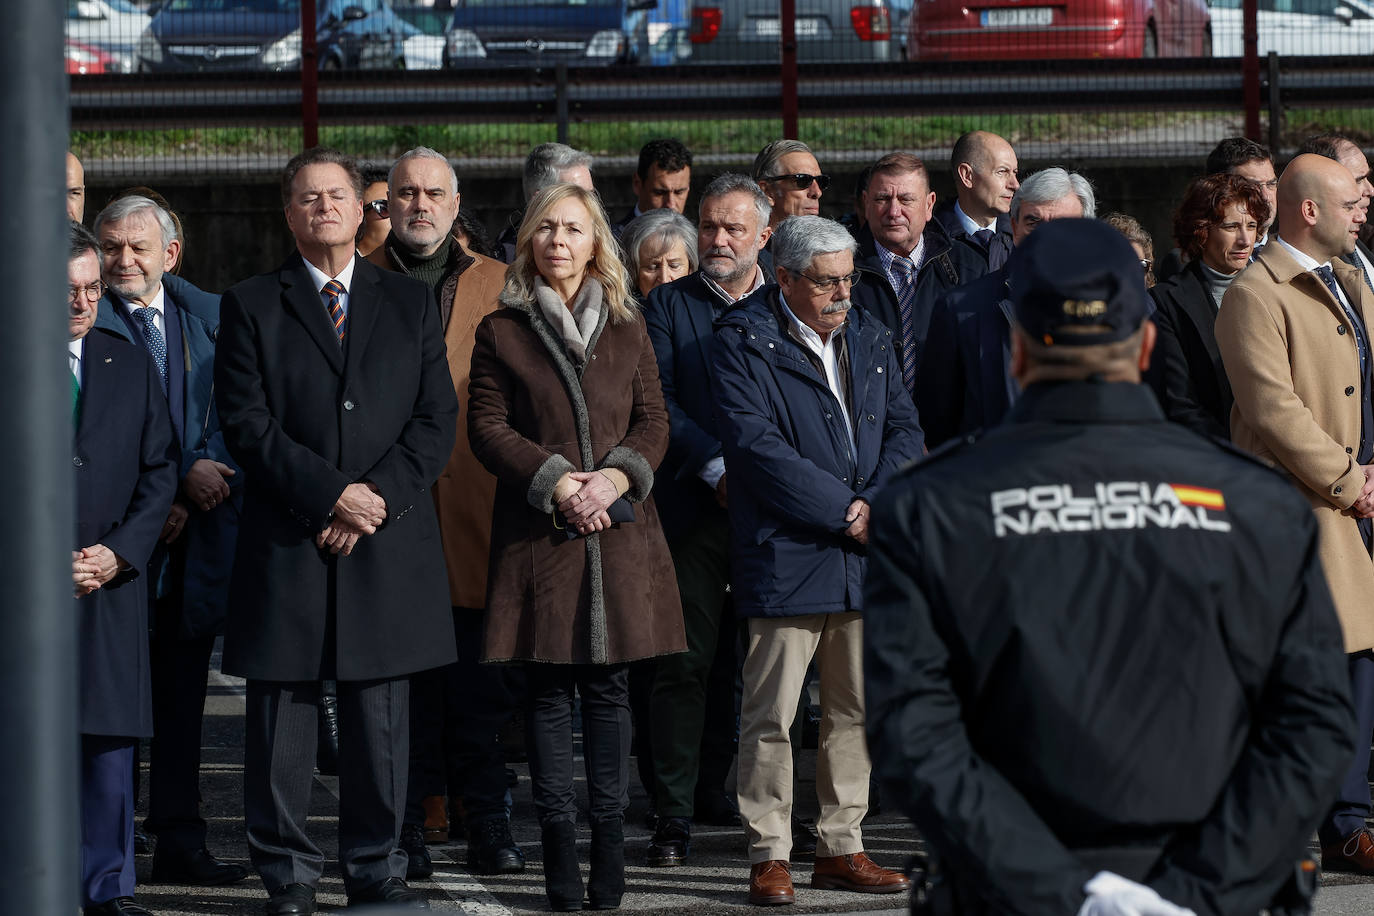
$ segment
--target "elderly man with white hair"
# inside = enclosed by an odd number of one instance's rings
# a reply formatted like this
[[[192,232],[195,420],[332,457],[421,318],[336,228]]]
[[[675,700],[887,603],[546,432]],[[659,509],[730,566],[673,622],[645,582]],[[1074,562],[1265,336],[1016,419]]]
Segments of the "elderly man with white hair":
[[[730,470],[731,588],[737,613],[748,622],[738,772],[739,806],[749,835],[751,868],[749,901],[755,905],[790,904],[794,898],[790,869],[793,768],[789,730],[809,663],[815,662],[821,682],[821,741],[816,777],[820,809],[813,887],[879,893],[901,892],[910,885],[902,874],[879,867],[865,854],[860,824],[867,811],[870,764],[864,738],[861,595],[870,500],[897,467],[922,453],[923,436],[902,378],[891,331],[850,304],[856,242],[840,224],[812,215],[784,219],[772,238],[777,285],[762,288],[717,320],[712,379],[725,463]]]

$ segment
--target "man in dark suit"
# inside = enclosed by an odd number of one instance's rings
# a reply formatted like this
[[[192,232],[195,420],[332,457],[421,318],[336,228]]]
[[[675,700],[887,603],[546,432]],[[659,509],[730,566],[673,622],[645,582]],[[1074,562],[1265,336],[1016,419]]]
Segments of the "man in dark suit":
[[[95,218],[94,230],[101,248],[102,278],[107,288],[95,325],[148,351],[156,365],[181,453],[180,486],[148,570],[153,609],[152,659],[154,732],[151,755],[148,830],[158,837],[152,875],[155,882],[221,886],[247,876],[244,866],[219,861],[206,849],[206,823],[199,813],[199,774],[202,724],[209,662],[217,632],[221,629],[241,498],[241,480],[224,444],[213,402],[214,343],[219,321],[219,298],[169,273],[181,253],[175,224],[168,213],[150,198],[133,195],[116,199]]]
[[[636,171],[632,181],[637,204],[612,226],[613,233],[618,240],[627,225],[637,217],[654,209],[671,209],[678,213],[684,213],[690,190],[692,155],[682,142],[674,138],[660,138],[648,142],[640,150]]]
[[[864,197],[866,225],[856,235],[858,249],[854,264],[862,280],[852,288],[851,300],[893,331],[907,392],[911,395],[934,304],[940,295],[987,272],[985,262],[967,246],[952,244],[943,227],[931,217],[936,195],[930,188],[928,172],[922,160],[912,154],[899,152],[884,156],[873,165]]]
[[[688,652],[659,659],[651,703],[655,803],[659,817],[646,859],[651,867],[681,866],[687,857],[692,822],[738,821],[738,814],[722,792],[734,750],[735,621],[727,593],[728,571],[727,477],[708,380],[714,321],[740,300],[770,282],[758,265],[758,255],[770,236],[771,203],[753,179],[728,172],[715,179],[702,194],[698,235],[701,270],[650,292],[645,311],[646,326],[654,348],[670,420],[669,448],[653,489],[673,558],[683,606]],[[703,753],[703,743],[724,738],[727,746]]]
[[[1009,207],[1018,188],[1018,160],[1012,147],[1004,138],[986,131],[970,131],[958,138],[951,152],[951,167],[955,181],[956,197],[936,211],[935,218],[945,229],[949,237],[977,255],[984,265],[984,272],[1000,269],[1006,262],[1013,244]]]
[[[96,240],[88,230],[73,221],[69,257],[69,363],[72,371],[74,436],[72,464],[76,489],[77,522],[73,563],[73,588],[78,600],[81,754],[82,890],[85,916],[149,916],[135,901],[134,837],[133,753],[138,739],[152,733],[145,568],[164,525],[176,487],[176,448],[154,365],[141,350],[104,332],[91,333],[102,288]]]
[[[407,783],[409,674],[455,662],[456,653],[444,563],[430,489],[453,448],[457,407],[434,296],[422,282],[383,270],[357,257],[353,242],[362,217],[362,179],[354,160],[334,150],[315,147],[290,160],[281,179],[286,221],[299,249],[278,270],[241,282],[224,294],[215,375],[225,439],[246,475],[244,508],[230,590],[223,670],[246,678],[245,810],[251,859],[271,895],[267,915],[312,913],[324,856],[305,831],[316,744],[320,680],[337,680],[340,745],[339,856],[350,904],[383,903],[428,908],[422,896],[405,885],[406,856],[398,844]]]
[[[925,353],[927,357],[919,364],[915,398],[927,442],[932,448],[958,435],[996,426],[1019,395],[1019,388],[1010,373],[1011,305],[1008,290],[1008,271],[1006,265],[970,283],[950,290],[938,300],[932,314]],[[1011,209],[1014,244],[1019,244],[1039,226],[1059,218],[1095,217],[1095,195],[1086,177],[1051,167],[1027,178],[1018,188]]]

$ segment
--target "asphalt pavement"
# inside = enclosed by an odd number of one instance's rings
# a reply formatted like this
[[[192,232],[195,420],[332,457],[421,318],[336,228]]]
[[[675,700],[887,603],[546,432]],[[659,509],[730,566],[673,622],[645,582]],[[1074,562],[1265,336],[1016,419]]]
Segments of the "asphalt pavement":
[[[631,804],[626,823],[627,891],[621,911],[666,916],[710,916],[761,912],[745,902],[748,878],[747,847],[743,829],[719,827],[695,828],[690,862],[679,868],[647,868],[642,857],[651,833],[644,825],[646,799],[631,766]],[[487,916],[548,912],[542,884],[542,857],[529,788],[527,765],[516,763],[519,784],[513,791],[512,832],[529,860],[523,875],[476,876],[462,866],[466,845],[456,835],[453,842],[429,846],[436,866],[433,877],[411,884],[426,893],[433,910]],[[209,824],[209,847],[219,858],[249,865],[243,821],[242,780],[243,682],[213,671],[206,707],[202,769],[203,812]],[[150,883],[151,856],[138,857],[138,900],[158,916],[244,916],[261,913],[268,896],[256,875],[229,887],[203,889]],[[308,829],[326,857],[325,873],[319,887],[320,912],[344,911],[346,902],[337,860],[337,779],[316,775]],[[874,895],[810,889],[808,864],[794,863],[797,902],[784,913],[905,913],[909,903],[907,895]],[[871,815],[864,824],[865,847],[879,864],[899,869],[921,845],[909,824],[889,811]],[[1374,878],[1331,874],[1318,898],[1315,913],[1321,916],[1374,915]],[[805,751],[802,758],[797,807],[802,817],[815,818],[814,751]],[[585,866],[588,835],[584,822],[578,836]],[[578,787],[585,807],[585,791],[579,763]],[[146,770],[141,798],[146,802]]]

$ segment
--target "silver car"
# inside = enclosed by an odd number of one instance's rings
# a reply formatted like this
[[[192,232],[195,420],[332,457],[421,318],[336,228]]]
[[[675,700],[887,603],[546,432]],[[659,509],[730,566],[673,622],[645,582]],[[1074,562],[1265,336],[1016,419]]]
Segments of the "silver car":
[[[887,0],[795,0],[797,56],[801,62],[854,62],[900,60],[902,54],[893,10]],[[774,63],[781,59],[781,35],[780,4],[775,0],[695,0],[691,10],[690,40],[692,45],[691,62]]]

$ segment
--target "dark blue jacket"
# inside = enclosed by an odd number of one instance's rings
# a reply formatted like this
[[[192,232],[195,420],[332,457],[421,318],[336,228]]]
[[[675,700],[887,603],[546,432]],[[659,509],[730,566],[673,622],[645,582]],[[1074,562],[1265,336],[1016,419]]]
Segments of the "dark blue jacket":
[[[182,636],[199,636],[217,632],[223,623],[243,492],[243,474],[229,454],[222,435],[215,403],[213,374],[216,338],[219,330],[219,295],[203,291],[181,277],[165,273],[162,279],[168,315],[169,388],[167,398],[180,451],[179,480],[200,458],[218,461],[235,469],[235,475],[227,479],[231,492],[230,499],[206,513],[190,503],[186,531],[181,537],[184,563],[172,562],[168,551],[160,550],[153,558],[158,567],[153,572],[157,596],[175,594],[180,584],[182,595]],[[108,293],[100,303],[96,326],[144,348],[143,338],[121,305]]]
[[[927,224],[923,233],[924,250],[922,266],[917,274],[912,312],[914,345],[918,370],[925,354],[929,323],[936,301],[947,291],[986,273],[986,265],[965,246],[953,245],[942,227],[932,219]],[[893,338],[898,352],[898,365],[901,365],[901,325],[897,295],[886,275],[871,231],[866,225],[855,238],[859,246],[854,265],[861,275],[861,282],[852,289],[852,301],[894,332]]]
[[[713,329],[716,314],[732,307],[708,286],[698,272],[659,287],[650,292],[643,314],[654,350],[670,422],[669,449],[655,476],[654,496],[666,534],[670,540],[689,530],[703,506],[714,505],[714,494],[697,474],[712,459],[722,455],[714,413],[714,402],[709,382]]]
[[[1009,375],[1011,312],[1007,289],[1007,271],[1005,267],[967,285],[949,291],[936,303],[930,326],[927,358],[919,365],[915,399],[932,449],[956,436],[992,427],[999,423],[1020,391]]]
[[[912,403],[902,383],[892,332],[858,309],[852,309],[841,332],[845,334],[853,382],[852,443],[835,395],[779,319],[778,288],[761,289],[724,315],[716,326],[712,376],[718,428],[731,479],[729,512],[732,535],[732,596],[739,615],[777,617],[860,610],[866,551],[845,533],[847,508],[857,497],[870,501],[895,468],[922,453],[923,435]]]
[[[969,236],[955,211],[957,199],[951,199],[938,206],[933,215],[933,220],[941,225],[952,242],[958,247],[966,250],[982,262],[981,274],[989,273],[988,252],[976,239]],[[1000,214],[997,219],[996,227],[996,242],[1009,254],[1013,245],[1010,218],[1007,214]]]

